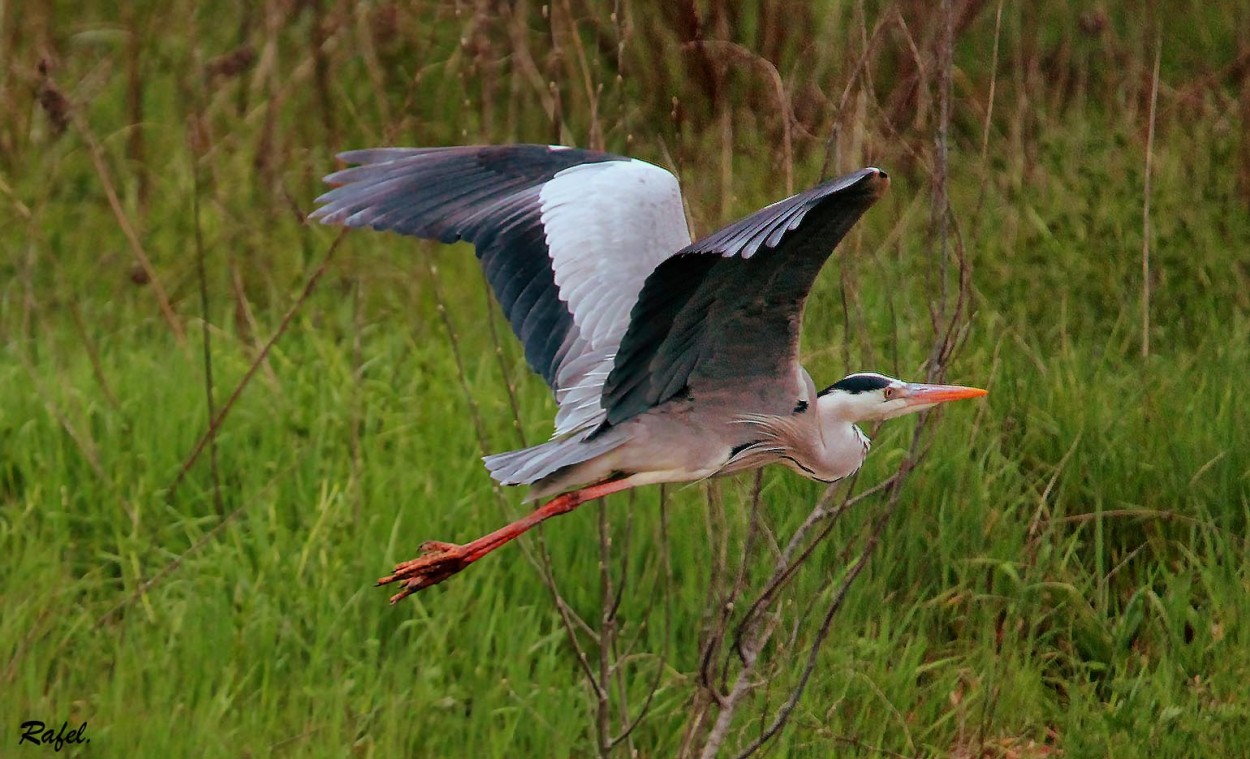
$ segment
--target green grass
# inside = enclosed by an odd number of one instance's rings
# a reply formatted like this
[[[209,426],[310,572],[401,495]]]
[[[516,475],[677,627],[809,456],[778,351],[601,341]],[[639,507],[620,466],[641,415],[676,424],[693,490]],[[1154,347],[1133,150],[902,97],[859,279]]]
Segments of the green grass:
[[[197,66],[236,45],[236,26],[188,3],[141,7],[120,21],[105,4],[69,25],[52,11],[23,18],[0,95],[17,118],[1,128],[0,279],[0,588],[0,703],[9,747],[24,719],[89,724],[81,756],[596,756],[596,702],[541,575],[515,546],[393,609],[371,581],[427,539],[470,539],[521,512],[518,492],[496,493],[481,465],[477,419],[490,452],[519,446],[502,366],[515,385],[526,441],[546,436],[553,404],[487,300],[471,253],[354,232],[226,419],[216,440],[217,484],[206,454],[170,489],[207,422],[200,322],[210,325],[215,407],[223,405],[334,240],[334,231],[301,224],[337,146],[550,138],[551,128],[534,97],[511,100],[488,66],[512,49],[502,26],[482,26],[489,52],[475,59],[455,44],[465,22],[447,9],[398,16],[399,39],[379,44],[380,90],[356,36],[375,9],[329,11],[332,130],[314,88],[310,10],[284,14],[274,34],[277,100],[264,80],[203,80]],[[927,453],[907,479],[879,548],[840,608],[812,680],[772,755],[1044,756],[1232,756],[1250,743],[1250,544],[1250,410],[1243,387],[1250,364],[1250,214],[1236,175],[1245,136],[1231,74],[1202,78],[1231,60],[1237,11],[1203,5],[1168,33],[1153,167],[1151,356],[1140,357],[1142,200],[1151,37],[1113,9],[1110,38],[1088,38],[1063,25],[1058,4],[1034,18],[1007,7],[987,162],[979,158],[995,11],[984,10],[959,38],[950,184],[955,219],[972,268],[971,318],[948,376],[992,389],[986,401],[950,408],[924,430]],[[596,629],[601,628],[600,517],[614,539],[608,574],[622,587],[614,658],[624,669],[611,703],[637,709],[659,683],[631,742],[640,756],[676,756],[699,696],[700,645],[718,612],[708,593],[746,560],[754,584],[772,567],[766,548],[745,549],[753,482],[746,478],[617,496],[551,523],[543,533],[563,598]],[[846,160],[870,159],[893,173],[892,193],[865,217],[816,286],[805,322],[805,362],[820,384],[862,367],[918,376],[930,351],[928,260],[932,120],[880,131],[904,40],[890,32],[859,134],[843,133]],[[600,114],[609,146],[662,161],[674,155],[701,232],[783,194],[768,90],[737,79],[730,205],[720,212],[720,133],[692,96],[685,122],[672,124],[662,84],[686,71],[671,48],[662,73],[648,72],[644,42],[632,37],[624,81],[606,88]],[[878,497],[840,521],[787,589],[757,686],[734,721],[729,747],[751,740],[793,688],[821,616]],[[189,337],[180,345],[142,284],[79,127],[60,136],[35,102],[39,40],[56,51],[55,75],[102,146],[121,199]],[[778,67],[795,94],[809,75],[836,101],[860,51],[796,45],[780,47]],[[764,474],[760,519],[784,541],[823,490],[784,470]],[[201,314],[195,265],[194,165],[184,128],[199,102],[211,151],[199,165],[210,311]],[[883,425],[857,489],[891,476],[912,444],[912,425]],[[815,181],[824,155],[821,135],[795,139],[796,186]],[[578,87],[564,83],[568,140],[584,142],[592,116]],[[1040,60],[1069,66],[1080,86],[1028,83]],[[859,41],[855,6],[835,4],[820,23]],[[126,102],[131,63],[141,77],[142,127]],[[527,34],[539,53],[550,43],[536,10]],[[254,18],[242,36],[264,54],[265,24]],[[454,335],[448,333],[425,258],[432,261]],[[137,65],[118,26],[139,29]],[[203,36],[163,33],[187,16]],[[578,638],[597,669],[599,653],[584,631]],[[634,9],[640,36],[656,19]],[[1043,28],[1041,51],[1020,42]],[[922,37],[934,19],[908,19]],[[590,47],[594,73],[610,65]]]

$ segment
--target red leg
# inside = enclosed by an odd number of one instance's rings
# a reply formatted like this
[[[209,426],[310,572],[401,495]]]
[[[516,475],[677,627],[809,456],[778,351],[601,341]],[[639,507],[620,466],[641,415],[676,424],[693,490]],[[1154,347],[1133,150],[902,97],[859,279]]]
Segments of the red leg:
[[[397,582],[401,583],[401,590],[389,599],[394,604],[418,591],[439,583],[551,517],[570,512],[581,504],[631,487],[624,476],[600,482],[556,497],[524,517],[502,528],[469,543],[460,545],[436,541],[425,542],[420,548],[421,556],[397,565],[392,575],[381,578],[376,582],[379,586]]]

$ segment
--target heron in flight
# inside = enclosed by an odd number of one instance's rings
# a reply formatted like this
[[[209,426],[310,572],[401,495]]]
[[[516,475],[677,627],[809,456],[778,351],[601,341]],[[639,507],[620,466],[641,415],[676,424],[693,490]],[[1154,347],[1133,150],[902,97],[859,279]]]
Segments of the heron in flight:
[[[522,519],[469,543],[426,542],[419,557],[400,564],[377,584],[399,583],[392,603],[446,579],[544,521],[594,499],[640,485],[700,480],[777,462],[820,482],[834,482],[855,472],[866,458],[870,441],[856,424],[884,420],[987,392],[978,388],[912,383],[871,372],[856,372],[819,391],[799,360],[800,325],[805,300],[822,265],[861,214],[887,191],[888,175],[869,167],[798,193],[692,243],[677,180],[672,173],[647,162],[600,152],[540,144],[417,149],[385,148],[344,152],[339,158],[354,166],[330,175],[313,217],[324,223],[391,231],[445,243],[470,242],[532,369],[549,384],[558,406],[553,437],[540,445],[483,458],[492,477],[503,485],[529,485],[531,499],[551,499]]]

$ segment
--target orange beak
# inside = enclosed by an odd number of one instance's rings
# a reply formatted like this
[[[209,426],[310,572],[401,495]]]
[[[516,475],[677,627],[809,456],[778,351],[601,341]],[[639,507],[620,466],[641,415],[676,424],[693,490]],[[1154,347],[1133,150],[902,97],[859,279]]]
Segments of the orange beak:
[[[906,406],[930,405],[952,401],[987,396],[988,390],[978,388],[952,385],[910,384],[897,397],[906,400]]]

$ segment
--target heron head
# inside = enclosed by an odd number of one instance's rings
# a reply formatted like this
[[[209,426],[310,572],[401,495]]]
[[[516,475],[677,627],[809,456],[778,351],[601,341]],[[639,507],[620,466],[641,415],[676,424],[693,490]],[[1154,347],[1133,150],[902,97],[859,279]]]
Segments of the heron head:
[[[848,376],[818,393],[817,406],[823,416],[829,416],[850,423],[885,420],[924,410],[945,402],[987,395],[987,390],[963,386],[911,383],[877,373],[859,372]]]

